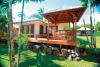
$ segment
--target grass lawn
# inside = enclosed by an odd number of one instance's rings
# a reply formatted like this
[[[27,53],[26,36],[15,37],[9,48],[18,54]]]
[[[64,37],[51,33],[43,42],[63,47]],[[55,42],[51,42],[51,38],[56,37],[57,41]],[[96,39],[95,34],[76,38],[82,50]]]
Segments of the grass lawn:
[[[100,31],[98,31],[97,33],[96,31],[96,36],[100,36]]]
[[[36,52],[33,52],[29,50],[24,50],[21,54],[21,56],[20,67],[100,67],[100,63],[99,65],[100,61],[100,57],[99,59],[100,54],[99,56],[97,56],[90,54],[85,57],[80,57],[83,59],[81,61],[77,61],[73,60],[73,61],[67,59],[67,57],[58,57],[53,55]],[[0,44],[0,63],[5,67],[9,67],[9,60],[8,57],[9,59],[8,51],[7,47],[8,49],[7,45]],[[100,37],[97,37],[97,48],[100,52],[100,44],[99,46],[100,42]],[[85,40],[85,37],[79,37],[84,40]],[[92,52],[91,49],[90,51]]]
[[[80,41],[80,45],[87,46],[88,46],[89,42],[88,44],[87,37],[85,36],[77,36],[77,39],[79,43]],[[96,47],[99,48],[100,48],[100,36],[96,36]],[[88,38],[90,42],[90,37],[88,37]]]

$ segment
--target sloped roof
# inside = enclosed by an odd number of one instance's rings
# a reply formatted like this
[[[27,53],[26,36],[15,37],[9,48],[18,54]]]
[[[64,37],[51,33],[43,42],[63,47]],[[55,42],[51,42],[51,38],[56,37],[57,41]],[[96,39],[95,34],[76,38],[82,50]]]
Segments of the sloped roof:
[[[63,10],[52,12],[46,13],[42,15],[50,22],[55,23],[64,23],[69,22],[67,23],[72,22],[78,22],[80,18],[84,12],[86,8],[84,7],[78,7],[80,8],[76,8]]]

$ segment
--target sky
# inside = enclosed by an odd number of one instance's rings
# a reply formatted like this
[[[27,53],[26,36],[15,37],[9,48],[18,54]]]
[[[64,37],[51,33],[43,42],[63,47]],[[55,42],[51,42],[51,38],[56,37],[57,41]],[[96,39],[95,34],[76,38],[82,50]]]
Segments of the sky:
[[[25,15],[29,17],[30,16],[33,14],[38,12],[39,8],[44,8],[44,12],[46,13],[47,12],[58,10],[66,9],[70,8],[79,7],[81,6],[81,2],[78,0],[44,0],[46,1],[39,3],[41,2],[37,3],[33,2],[25,3],[25,7],[24,11]],[[20,11],[21,13],[21,6],[22,6],[20,2],[19,4],[17,4],[13,5],[13,13],[14,21],[20,21],[20,18],[17,16]],[[82,19],[84,16],[84,20],[85,18],[86,22],[89,22],[89,9],[87,9],[81,19],[80,18],[79,24],[82,24]],[[100,18],[100,9],[99,11],[100,5],[95,9],[95,13],[96,21],[100,21],[99,16]],[[26,18],[26,20],[29,20],[29,18]]]

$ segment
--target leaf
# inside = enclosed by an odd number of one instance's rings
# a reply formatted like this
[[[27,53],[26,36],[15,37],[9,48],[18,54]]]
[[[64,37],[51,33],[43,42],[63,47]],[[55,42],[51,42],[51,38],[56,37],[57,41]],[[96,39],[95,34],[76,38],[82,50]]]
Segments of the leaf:
[[[28,41],[28,37],[27,34],[20,34],[18,38],[18,44],[21,45],[27,45]]]

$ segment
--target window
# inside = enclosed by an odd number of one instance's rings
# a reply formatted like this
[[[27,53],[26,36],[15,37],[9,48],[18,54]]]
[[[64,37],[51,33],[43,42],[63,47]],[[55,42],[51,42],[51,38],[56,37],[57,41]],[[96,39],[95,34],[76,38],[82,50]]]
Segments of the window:
[[[29,33],[29,25],[27,25],[26,32],[28,35]]]
[[[25,32],[24,25],[22,25],[22,32],[24,33]]]
[[[31,33],[34,34],[34,24],[32,24],[31,27]]]
[[[43,34],[44,29],[43,25],[40,25],[40,34]]]

